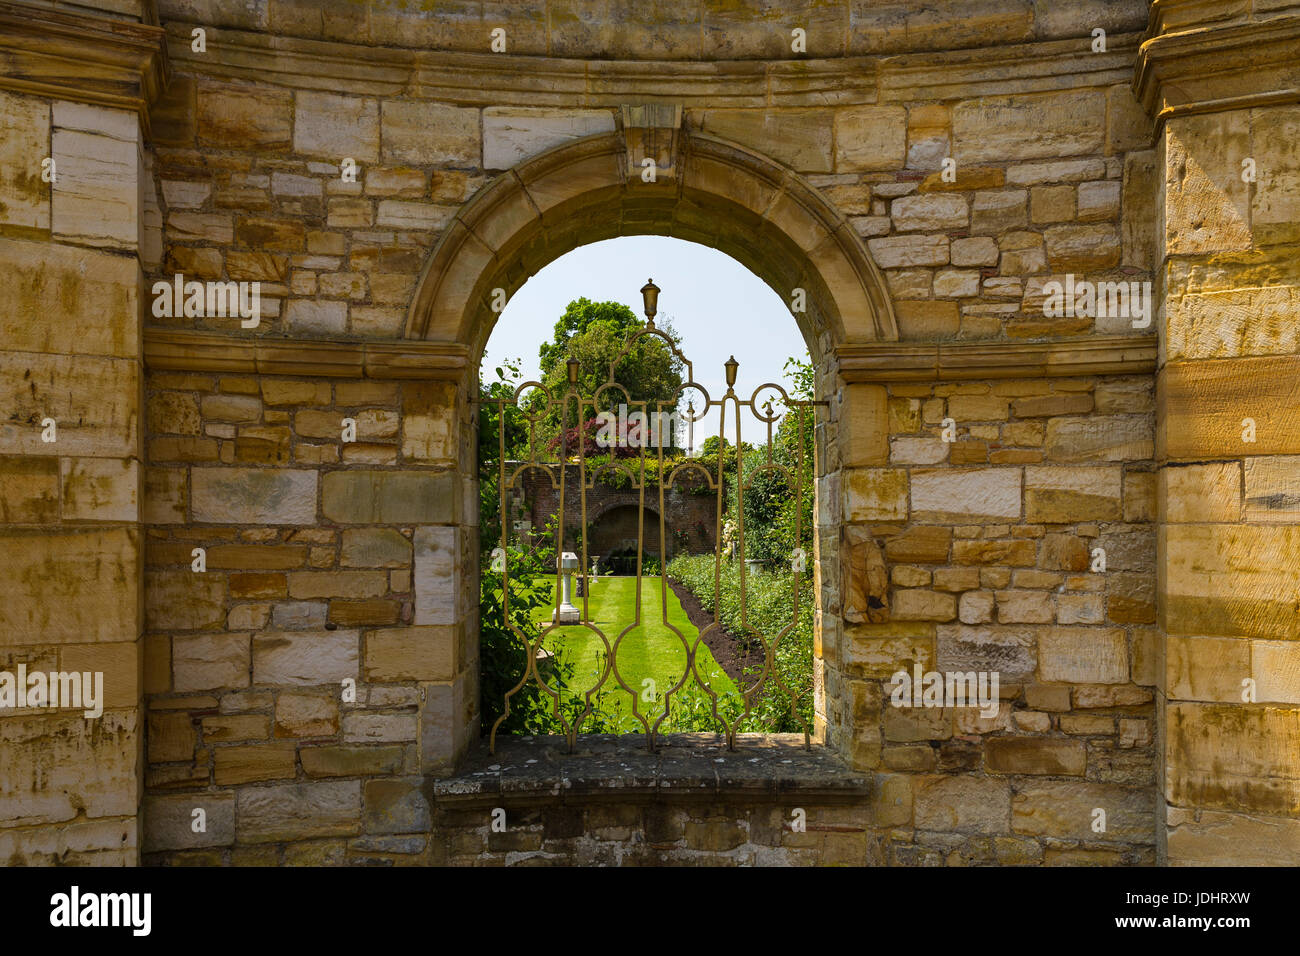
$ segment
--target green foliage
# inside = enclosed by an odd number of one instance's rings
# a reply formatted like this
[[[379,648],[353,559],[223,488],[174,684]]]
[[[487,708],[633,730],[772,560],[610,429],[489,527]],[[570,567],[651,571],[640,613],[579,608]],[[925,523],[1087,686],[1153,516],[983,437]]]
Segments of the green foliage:
[[[483,733],[487,733],[505,710],[504,695],[518,684],[524,673],[529,652],[527,644],[535,644],[541,631],[534,619],[537,608],[550,602],[556,556],[553,547],[543,546],[525,550],[514,546],[502,547],[498,468],[500,463],[500,434],[504,428],[507,460],[517,456],[527,436],[518,412],[507,405],[504,424],[492,399],[510,397],[521,377],[518,363],[507,362],[495,370],[498,380],[480,386],[478,459],[480,484],[480,698]],[[560,733],[562,727],[554,715],[554,701],[533,679],[510,698],[510,712],[497,732],[523,734]],[[500,571],[492,569],[494,553],[505,557],[509,571],[508,601]],[[561,662],[546,677],[549,683],[562,685],[568,676]],[[554,533],[542,537],[543,542],[554,541]]]
[[[811,407],[794,407],[785,411],[774,433],[770,449],[743,444],[740,476],[744,500],[745,558],[762,562],[767,569],[789,568],[797,547],[809,555],[812,549],[814,454],[814,416]],[[811,363],[790,358],[784,366],[794,381],[793,398],[798,400],[812,399],[813,371]],[[737,496],[737,480],[733,473],[727,483],[728,510],[734,521]]]
[[[741,600],[739,565],[724,564],[721,575],[720,625],[731,634],[751,641],[754,647],[772,646],[783,630],[789,628],[776,645],[775,672],[794,694],[794,708],[791,697],[770,675],[748,718],[738,728],[744,732],[799,732],[812,727],[812,697],[813,588],[810,574],[800,575],[796,618],[795,575],[790,571],[746,573],[745,600]],[[715,558],[710,555],[677,557],[669,563],[668,574],[693,592],[707,611],[715,608]],[[752,687],[760,673],[746,671],[745,687]]]
[[[537,609],[550,604],[553,580],[554,550],[538,548],[527,551],[511,547],[505,550],[509,579],[508,601],[501,573],[492,571],[490,559],[481,567],[480,616],[480,674],[482,729],[486,734],[505,711],[505,695],[517,685],[524,674],[530,646],[536,646],[541,629],[534,619]],[[497,733],[518,734],[554,734],[562,732],[562,725],[554,714],[554,701],[532,677],[509,699],[509,711]],[[563,687],[572,674],[572,666],[558,660],[543,675],[552,686]]]
[[[761,559],[770,570],[746,574],[745,619],[742,623],[739,564],[727,564],[722,575],[720,623],[728,632],[757,642],[761,633],[770,645],[788,627],[776,648],[775,669],[795,697],[780,688],[771,675],[739,729],[743,732],[798,732],[812,725],[812,660],[813,592],[811,574],[801,574],[797,609],[790,560],[796,546],[812,551],[813,410],[787,411],[772,437],[770,460],[801,476],[802,496],[796,497],[789,479],[767,466],[769,449],[742,443],[738,477],[735,447],[713,435],[706,439],[696,462],[724,481],[724,507],[735,517],[737,481],[744,481],[746,557]],[[479,427],[481,592],[480,597],[481,688],[484,732],[504,713],[503,698],[523,677],[529,644],[537,642],[552,598],[555,576],[554,527],[541,539],[549,544],[524,550],[507,544],[503,553],[510,569],[509,609],[499,573],[490,569],[494,550],[502,546],[497,478],[503,434],[507,461],[530,457],[523,412],[508,406],[503,419],[492,399],[509,399],[521,378],[518,362],[506,362],[496,370],[496,380],[480,387]],[[641,324],[626,306],[578,299],[572,302],[556,327],[555,341],[541,347],[544,378],[556,384],[568,383],[564,364],[571,354],[580,360],[580,388],[589,396],[608,376],[609,362]],[[638,399],[669,399],[681,381],[677,361],[659,339],[643,338],[631,356],[629,376],[615,376]],[[510,698],[510,712],[498,730],[505,733],[550,734],[563,731],[552,698],[532,679]],[[712,714],[714,705],[706,691],[692,681],[675,693],[662,732],[724,731]],[[681,555],[669,564],[668,573],[694,592],[708,610],[714,607],[714,557]],[[559,653],[544,665],[543,676],[561,695],[563,712],[572,722],[584,705],[570,690],[574,664]],[[611,703],[604,688],[595,695],[595,714],[583,723],[583,733],[638,733]],[[812,398],[812,365],[792,359],[785,366],[794,382],[793,398]],[[657,486],[664,474],[683,461],[679,454],[666,455],[661,470],[656,453],[644,457],[647,487]],[[717,711],[730,721],[741,715],[744,701],[732,691],[719,697]],[[678,481],[700,494],[714,494],[693,469],[679,475]],[[615,487],[633,484],[610,469],[601,480]],[[588,473],[611,459],[605,454],[587,458]],[[659,562],[649,555],[642,573],[656,574]],[[640,475],[640,458],[620,460]],[[745,674],[747,687],[757,680],[758,672]]]
[[[579,362],[578,391],[583,397],[592,398],[599,387],[608,381],[611,363],[617,359],[629,340],[645,324],[627,306],[616,302],[592,302],[584,297],[571,301],[555,327],[553,340],[540,346],[539,356],[543,382],[555,399],[568,388],[567,363],[571,357]],[[682,364],[663,339],[653,335],[640,337],[615,368],[614,381],[627,390],[627,396],[616,390],[603,395],[599,410],[616,410],[619,403],[632,402],[629,411],[672,411],[675,406],[675,395],[682,382]],[[578,424],[573,408],[566,408],[564,426],[569,427]],[[660,322],[660,330],[675,338],[671,324]],[[557,430],[560,424],[559,415],[547,416]],[[667,403],[660,409],[655,402]],[[643,409],[635,403],[647,403]]]

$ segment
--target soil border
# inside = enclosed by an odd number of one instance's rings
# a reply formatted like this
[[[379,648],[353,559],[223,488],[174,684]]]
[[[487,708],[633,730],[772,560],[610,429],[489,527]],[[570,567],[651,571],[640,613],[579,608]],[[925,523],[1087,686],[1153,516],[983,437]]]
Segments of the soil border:
[[[676,579],[669,577],[668,584],[679,601],[690,622],[703,635],[703,641],[724,671],[742,690],[746,686],[744,672],[747,667],[762,668],[764,657],[761,647],[747,647],[743,641],[718,625],[705,634],[705,628],[714,623],[714,616],[690,589]]]

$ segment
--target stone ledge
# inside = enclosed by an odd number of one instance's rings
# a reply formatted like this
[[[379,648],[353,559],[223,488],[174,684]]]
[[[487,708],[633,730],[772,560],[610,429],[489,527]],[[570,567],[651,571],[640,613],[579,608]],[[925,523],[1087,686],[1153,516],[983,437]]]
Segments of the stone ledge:
[[[68,8],[53,9],[4,0],[0,1],[0,88],[37,96],[44,96],[138,112],[146,138],[149,134],[149,107],[161,94],[169,73],[164,29],[154,24],[132,22]]]
[[[968,380],[1155,373],[1158,344],[1154,335],[1126,336],[1095,336],[1081,339],[1036,343],[989,341],[909,344],[892,342],[843,345],[836,350],[842,376],[847,383],[900,381]]]
[[[1300,38],[1300,17],[1283,17],[1268,20],[1224,25],[1178,24],[1176,32],[1151,36],[1141,47],[1132,84],[1136,98],[1155,119],[1157,136],[1166,120],[1182,115],[1280,105],[1300,101],[1300,87],[1296,86],[1295,60]],[[1152,31],[1161,28],[1156,9],[1152,9]]]
[[[181,330],[146,329],[144,336],[144,364],[152,370],[338,377],[459,381],[468,367],[468,350],[462,345],[433,341],[366,341],[344,342],[325,340],[246,338]]]
[[[512,805],[581,805],[599,801],[687,802],[692,801],[753,803],[803,801],[820,805],[863,803],[870,795],[870,777],[847,767],[838,756],[819,744],[805,750],[802,734],[739,735],[736,751],[727,751],[722,735],[699,733],[667,735],[656,753],[645,750],[642,737],[601,735],[580,738],[574,753],[569,754],[563,737],[499,737],[495,755],[481,742],[463,761],[456,776],[432,781],[432,800],[445,810],[497,805],[506,800]]]
[[[692,109],[820,107],[1055,91],[1078,87],[1101,87],[1130,82],[1142,34],[1128,31],[1110,33],[1107,53],[1091,53],[1089,38],[1022,38],[1017,42],[922,52],[860,51],[848,56],[739,59],[717,58],[635,59],[516,52],[497,54],[482,50],[441,50],[289,36],[207,24],[207,53],[191,51],[189,21],[167,21],[169,55],[181,71],[196,75],[358,95],[400,96],[480,107],[612,108],[658,96]]]

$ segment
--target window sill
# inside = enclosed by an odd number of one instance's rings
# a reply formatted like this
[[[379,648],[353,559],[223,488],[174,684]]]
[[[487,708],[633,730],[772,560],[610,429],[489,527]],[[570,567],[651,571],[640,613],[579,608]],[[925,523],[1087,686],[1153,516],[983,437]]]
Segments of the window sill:
[[[568,753],[563,737],[503,737],[497,739],[497,752],[491,755],[484,740],[464,759],[455,776],[432,781],[435,803],[447,809],[466,809],[508,801],[513,805],[585,804],[603,800],[658,802],[740,800],[748,803],[801,801],[820,804],[860,804],[870,793],[870,775],[850,769],[835,753],[816,743],[806,751],[802,734],[744,735],[738,738],[736,751],[727,751],[723,737],[712,734],[685,734],[660,737],[660,749],[653,754],[644,749],[643,737],[602,735],[579,738],[574,753]]]

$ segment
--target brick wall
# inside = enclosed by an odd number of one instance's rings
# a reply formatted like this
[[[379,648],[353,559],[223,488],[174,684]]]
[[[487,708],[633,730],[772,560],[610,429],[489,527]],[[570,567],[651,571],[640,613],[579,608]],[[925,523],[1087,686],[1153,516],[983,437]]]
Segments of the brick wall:
[[[664,555],[660,542],[659,522],[662,513],[669,558],[679,553],[702,554],[715,552],[717,536],[717,491],[693,491],[699,483],[689,484],[680,480],[671,487],[663,489],[663,507],[660,511],[660,489],[656,484],[645,489],[643,542],[647,552]],[[637,514],[640,506],[640,491],[615,488],[599,480],[585,491],[588,554],[606,555],[629,539],[637,539]],[[560,511],[560,493],[548,477],[529,469],[517,482],[514,490],[522,494],[522,508],[535,532],[541,531]],[[579,488],[579,466],[570,465],[566,467],[563,525],[566,530],[566,549],[574,548],[572,531],[583,527],[583,501]]]

